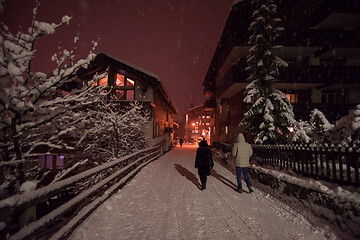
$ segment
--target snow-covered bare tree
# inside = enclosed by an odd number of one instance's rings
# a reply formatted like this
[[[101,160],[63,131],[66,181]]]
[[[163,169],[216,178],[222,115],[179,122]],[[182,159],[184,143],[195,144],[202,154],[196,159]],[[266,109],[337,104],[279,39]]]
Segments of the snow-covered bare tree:
[[[106,162],[114,158],[117,158],[131,153],[135,151],[146,147],[146,139],[144,133],[144,128],[147,124],[149,116],[148,112],[144,110],[142,105],[137,102],[129,102],[127,105],[115,103],[111,100],[103,100],[101,104],[90,106],[86,109],[86,113],[79,117],[74,125],[86,130],[80,134],[77,146],[81,146],[82,150],[83,156],[99,163]],[[109,95],[108,99],[112,97]]]
[[[81,106],[94,102],[92,91],[95,86],[85,86],[81,89],[64,94],[62,87],[67,83],[73,80],[79,68],[86,68],[95,55],[94,51],[97,43],[93,41],[93,46],[88,55],[85,59],[75,60],[75,52],[79,37],[74,37],[74,48],[70,51],[58,48],[58,53],[53,55],[51,60],[57,65],[50,75],[42,72],[32,72],[32,65],[38,39],[54,33],[57,28],[64,24],[69,24],[71,17],[64,16],[60,24],[41,22],[36,20],[39,2],[36,2],[36,6],[33,11],[33,18],[30,26],[27,31],[20,31],[14,35],[3,23],[0,38],[0,116],[1,146],[3,150],[2,161],[17,163],[17,179],[21,184],[25,179],[23,165],[25,160],[36,147],[65,149],[71,147],[62,141],[58,141],[61,135],[68,131],[67,126],[62,126],[62,130],[53,127],[54,120],[58,120],[66,113]]]
[[[144,131],[147,125],[149,114],[139,102],[120,103],[111,101],[111,95],[107,95],[105,99],[103,95],[102,101],[92,105],[89,105],[77,112],[69,123],[71,127],[78,130],[70,132],[71,139],[75,140],[74,146],[79,154],[73,154],[67,158],[65,169],[61,171],[49,181],[55,182],[81,172],[90,168],[129,154],[138,150],[143,149],[147,146]],[[76,188],[85,188],[96,182],[105,175],[102,174],[93,176],[90,180],[84,183],[79,183]]]
[[[276,26],[281,20],[274,17],[276,10],[276,6],[272,0],[252,0],[252,4],[256,7],[252,15],[252,22],[248,30],[252,33],[248,43],[251,47],[247,59],[248,66],[246,69],[250,74],[248,79],[249,83],[246,88],[246,95],[243,101],[251,106],[245,114],[241,124],[255,136],[255,143],[267,143],[284,142],[289,132],[288,128],[295,123],[293,110],[291,105],[285,94],[279,90],[275,89],[273,85],[278,81],[279,67],[287,66],[287,63],[275,55],[274,51],[276,48],[273,42],[284,29]]]

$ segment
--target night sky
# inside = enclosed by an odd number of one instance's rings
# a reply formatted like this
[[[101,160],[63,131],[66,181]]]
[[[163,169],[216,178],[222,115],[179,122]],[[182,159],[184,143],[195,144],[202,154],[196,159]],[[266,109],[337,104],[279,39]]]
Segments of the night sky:
[[[38,42],[33,71],[51,72],[55,66],[50,61],[51,55],[57,51],[58,42],[60,41],[63,48],[70,50],[73,46],[73,40],[78,30],[80,31],[80,43],[76,56],[84,59],[91,47],[91,41],[100,39],[96,53],[103,51],[119,57],[148,70],[158,75],[173,103],[180,112],[175,119],[179,119],[191,105],[197,106],[204,103],[202,83],[234,0],[84,0],[42,0],[38,15],[38,21],[59,23],[64,15],[74,16],[69,26],[65,25],[57,29],[54,35],[49,36]],[[31,21],[35,0],[7,0],[1,20],[7,25],[14,34],[19,28],[20,24],[24,30],[28,28]]]

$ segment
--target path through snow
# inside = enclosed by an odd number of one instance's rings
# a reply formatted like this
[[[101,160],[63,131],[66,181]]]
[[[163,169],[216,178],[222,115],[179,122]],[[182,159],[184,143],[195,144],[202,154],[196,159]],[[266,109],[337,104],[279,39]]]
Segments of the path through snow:
[[[313,226],[304,218],[284,204],[255,188],[252,194],[244,193],[240,194],[234,191],[236,178],[233,174],[216,162],[212,176],[208,178],[207,189],[203,191],[199,190],[200,185],[197,171],[194,167],[196,145],[184,145],[183,149],[178,147],[148,165],[137,174],[134,179],[97,209],[85,222],[80,225],[70,238],[74,240],[83,239],[197,239],[325,239],[336,239],[335,235],[325,230]]]

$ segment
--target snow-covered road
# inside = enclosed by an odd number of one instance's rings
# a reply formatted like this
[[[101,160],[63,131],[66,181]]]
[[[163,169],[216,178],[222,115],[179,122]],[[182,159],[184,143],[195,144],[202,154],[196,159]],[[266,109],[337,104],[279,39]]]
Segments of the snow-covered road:
[[[215,161],[214,171],[208,179],[207,189],[203,191],[199,190],[200,185],[197,171],[194,167],[196,145],[186,145],[182,148],[178,147],[148,165],[139,172],[132,181],[98,208],[85,222],[80,225],[70,238],[74,240],[83,239],[218,239],[335,239],[334,235],[325,230],[313,226],[300,215],[282,203],[255,188],[253,194],[235,192],[236,177],[230,172]]]

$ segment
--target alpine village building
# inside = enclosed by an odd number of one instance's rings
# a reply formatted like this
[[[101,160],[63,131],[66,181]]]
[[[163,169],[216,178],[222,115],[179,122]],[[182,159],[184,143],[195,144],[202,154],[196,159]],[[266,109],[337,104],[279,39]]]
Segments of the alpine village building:
[[[66,91],[70,91],[75,88],[80,88],[85,81],[91,81],[96,73],[99,74],[108,73],[105,77],[95,82],[96,85],[105,87],[103,91],[112,91],[108,94],[114,94],[117,99],[113,104],[119,104],[119,108],[126,107],[130,101],[137,101],[142,105],[143,109],[150,112],[150,116],[147,125],[141,128],[147,139],[147,143],[149,147],[157,145],[162,145],[161,149],[162,153],[169,151],[173,144],[174,126],[174,116],[178,111],[172,103],[163,86],[158,76],[153,73],[131,63],[107,53],[99,53],[89,65],[88,68],[81,68],[77,73],[74,81],[66,84],[62,90]],[[50,155],[39,154],[38,159],[38,165],[42,168],[63,169],[66,156],[63,155],[73,154],[70,152],[62,153],[55,152]]]
[[[283,32],[274,44],[283,46],[276,50],[275,54],[287,62],[289,67],[280,70],[279,81],[274,87],[284,92],[289,99],[294,109],[295,119],[308,120],[311,111],[316,108],[323,112],[329,121],[333,123],[360,103],[360,1],[346,0],[288,0],[284,1],[274,1],[277,5],[277,17],[282,20],[278,25],[284,28]],[[232,7],[216,49],[203,82],[204,94],[208,99],[205,103],[205,111],[211,111],[211,144],[218,143],[227,143],[232,144],[239,132],[244,132],[244,127],[239,126],[247,107],[243,101],[245,89],[248,83],[246,79],[249,73],[245,71],[249,49],[248,41],[251,34],[248,29],[252,20],[251,17],[254,10],[250,0],[236,0]],[[251,141],[251,133],[244,133],[248,141]]]
[[[95,73],[101,74],[107,71],[106,77],[97,81],[95,84],[102,86],[107,86],[104,91],[112,91],[111,94],[114,94],[117,99],[116,104],[125,105],[131,101],[135,101],[139,102],[143,105],[144,109],[150,111],[150,117],[147,125],[142,128],[148,140],[149,147],[164,143],[162,150],[168,152],[173,142],[173,134],[174,116],[178,111],[172,103],[163,86],[158,76],[151,72],[117,57],[107,53],[99,53],[91,63],[87,69],[80,69],[77,75],[77,81],[80,82],[92,80]]]
[[[209,143],[210,139],[211,129],[210,127],[211,123],[210,124],[211,115],[212,111],[205,111],[205,105],[201,103],[201,105],[194,107],[193,106],[189,109],[188,109],[186,113],[181,120],[179,125],[179,129],[177,135],[182,138],[186,142],[196,142],[201,141],[204,137]]]

